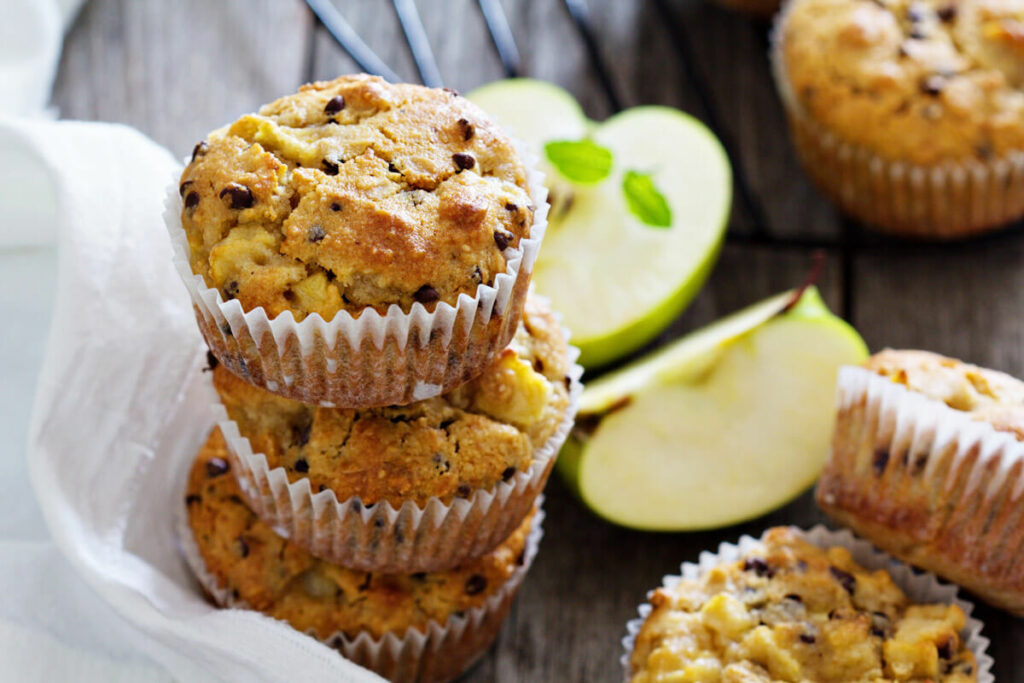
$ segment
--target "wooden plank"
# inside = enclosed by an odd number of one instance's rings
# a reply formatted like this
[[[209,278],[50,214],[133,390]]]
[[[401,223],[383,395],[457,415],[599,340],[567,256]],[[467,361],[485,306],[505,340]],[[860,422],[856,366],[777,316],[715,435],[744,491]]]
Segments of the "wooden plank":
[[[294,90],[300,81],[310,24],[309,16],[302,3],[271,0],[231,0],[213,3],[202,0],[185,0],[173,3],[143,3],[130,0],[93,0],[86,4],[66,40],[55,88],[54,102],[64,117],[122,122],[136,127],[180,156],[186,155],[204,134],[280,95]]]
[[[799,236],[837,239],[840,233],[837,211],[811,185],[800,167],[790,142],[784,115],[774,87],[767,58],[769,25],[727,10],[709,2],[691,0],[672,2],[665,0],[673,9],[675,17],[673,23],[681,30],[693,51],[696,63],[694,67],[709,87],[710,98],[721,119],[725,134],[733,140],[737,157],[732,161],[745,169],[752,189],[764,209],[772,234],[783,237]]]
[[[854,278],[859,293],[854,308],[854,322],[874,351],[887,347],[931,350],[1024,378],[1024,256],[1024,240],[1019,230],[1007,234],[958,245],[880,245],[860,252],[854,260]],[[1024,621],[979,604],[978,616],[985,621],[985,634],[993,640],[989,650],[995,659],[995,676],[998,681],[1020,680],[1024,674],[1024,655],[1018,645],[1024,641]]]
[[[644,533],[616,527],[599,519],[584,508],[554,475],[546,491],[545,537],[536,564],[527,578],[495,648],[466,679],[467,683],[490,681],[610,681],[619,679],[620,640],[625,633],[625,626],[648,591],[658,586],[663,575],[677,572],[681,562],[695,560],[702,550],[715,549],[722,541],[733,541],[743,534],[759,535],[768,526],[787,523],[807,528],[824,520],[809,492],[781,510],[756,520],[719,531],[681,534]],[[810,251],[728,246],[708,285],[679,323],[675,333],[692,328],[802,282],[812,262]],[[824,270],[819,288],[830,306],[837,307],[840,290],[838,263]]]

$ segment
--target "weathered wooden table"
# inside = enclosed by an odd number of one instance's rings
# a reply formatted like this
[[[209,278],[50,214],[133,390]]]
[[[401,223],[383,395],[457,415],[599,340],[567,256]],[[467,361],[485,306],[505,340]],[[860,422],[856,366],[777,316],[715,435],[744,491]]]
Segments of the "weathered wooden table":
[[[819,285],[828,303],[858,328],[873,350],[886,346],[926,348],[1024,376],[1024,236],[1019,228],[988,238],[951,246],[899,243],[867,233],[845,220],[808,184],[792,153],[766,60],[768,26],[695,0],[417,0],[417,6],[445,85],[464,91],[505,75],[479,6],[503,7],[521,55],[521,74],[556,81],[576,94],[591,118],[604,118],[618,106],[658,103],[679,107],[705,120],[728,145],[736,173],[736,197],[727,246],[706,289],[664,336],[665,340],[801,281],[817,248],[826,252],[829,264]],[[299,0],[176,1],[90,0],[68,35],[54,97],[63,117],[118,121],[133,125],[182,156],[208,131],[305,82],[360,70]],[[824,521],[808,494],[765,518],[716,532],[681,534],[640,533],[610,526],[586,512],[555,479],[548,488],[546,536],[540,554],[494,650],[467,676],[470,681],[609,681],[619,679],[620,636],[646,591],[701,551],[774,524],[787,523],[805,527]],[[341,13],[372,50],[405,80],[421,80],[396,13],[409,0],[334,0]],[[999,681],[1024,681],[1024,621],[979,605]],[[581,7],[589,12],[590,38],[573,16]]]

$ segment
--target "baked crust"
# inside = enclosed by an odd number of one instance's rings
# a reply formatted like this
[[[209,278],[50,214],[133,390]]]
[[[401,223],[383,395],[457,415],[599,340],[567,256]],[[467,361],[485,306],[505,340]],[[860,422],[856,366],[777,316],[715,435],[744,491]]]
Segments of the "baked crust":
[[[385,499],[398,509],[408,499],[420,506],[434,496],[446,503],[507,480],[530,467],[535,451],[547,442],[561,422],[569,405],[567,343],[557,319],[540,299],[529,299],[513,341],[479,376],[441,396],[401,406],[359,410],[317,407],[278,396],[253,386],[221,366],[214,368],[214,385],[228,413],[256,452],[264,453],[270,468],[284,467],[291,482],[308,477],[314,492],[331,488],[340,500],[356,497],[369,506]]]
[[[992,604],[1024,616],[1024,565],[1018,558],[1024,543],[1024,506],[1018,488],[1024,473],[1024,463],[1012,453],[982,446],[976,435],[958,432],[940,437],[901,418],[897,420],[899,406],[868,399],[867,394],[857,394],[839,409],[830,453],[816,491],[816,501],[829,516],[899,558],[962,585]],[[1012,377],[930,353],[914,351],[885,351],[869,359],[866,368],[934,401],[938,410],[943,404],[1022,440],[1020,399],[1024,385]],[[911,439],[895,437],[893,425],[898,421],[904,434],[922,434]]]
[[[191,269],[227,299],[237,298],[246,312],[262,306],[270,317],[290,310],[298,321],[315,312],[328,321],[341,309],[357,314],[369,306],[382,313],[393,303],[408,312],[416,301],[432,310],[438,300],[454,305],[460,294],[475,296],[479,284],[493,284],[496,275],[506,271],[505,250],[529,235],[534,216],[524,167],[510,140],[478,107],[451,91],[386,82],[376,77],[356,75],[310,84],[211,134],[198,146],[181,177],[182,223],[189,239]]]
[[[774,528],[738,561],[720,564],[696,580],[684,579],[671,588],[660,588],[650,595],[652,610],[639,631],[631,660],[634,683],[724,680],[729,681],[891,681],[926,680],[959,683],[976,680],[976,661],[960,637],[967,618],[957,605],[913,605],[885,571],[870,572],[857,565],[844,548],[820,549],[801,539],[790,528]]]
[[[988,163],[1024,148],[1024,3],[1013,0],[791,0],[780,33],[784,76],[801,112],[844,141],[868,150],[882,159],[929,166],[951,161]]]
[[[531,513],[514,533],[489,554],[450,571],[404,575],[373,574],[347,569],[318,560],[278,535],[245,505],[228,462],[225,444],[219,430],[214,430],[191,467],[186,494],[189,524],[206,570],[238,601],[292,625],[295,629],[327,639],[339,632],[350,638],[366,631],[376,639],[391,631],[399,635],[411,627],[425,632],[430,620],[442,624],[452,615],[485,604],[520,566],[533,517]]]

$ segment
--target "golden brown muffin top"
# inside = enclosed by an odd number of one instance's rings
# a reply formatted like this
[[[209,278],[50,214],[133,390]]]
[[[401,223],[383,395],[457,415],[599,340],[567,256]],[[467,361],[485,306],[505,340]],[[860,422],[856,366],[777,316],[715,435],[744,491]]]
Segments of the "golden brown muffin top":
[[[340,501],[357,496],[364,505],[386,500],[398,508],[407,499],[421,506],[434,495],[447,503],[457,497],[468,497],[476,489],[487,489],[531,467],[535,452],[553,435],[569,407],[567,342],[555,317],[538,299],[529,298],[513,341],[480,376],[444,395],[402,406],[357,410],[311,406],[273,394],[245,382],[220,365],[214,369],[214,384],[231,419],[237,423],[241,435],[249,438],[254,452],[265,454],[271,468],[284,467],[291,482],[306,476],[315,492],[332,489]]]
[[[864,147],[883,158],[930,166],[947,160],[987,162],[1024,146],[1024,0],[791,0],[781,33],[782,67],[800,110],[842,139]]]
[[[329,320],[342,308],[355,315],[368,306],[382,313],[393,303],[407,312],[416,301],[432,310],[438,300],[454,305],[460,293],[475,296],[479,284],[493,284],[495,276],[506,271],[506,247],[516,248],[530,232],[534,214],[523,165],[509,138],[477,107],[452,91],[405,84],[392,85],[377,77],[358,75],[309,84],[209,135],[195,150],[181,177],[182,223],[189,239],[191,268],[227,299],[237,298],[246,312],[262,306],[270,317],[291,310],[298,321],[314,312]]]
[[[990,423],[995,429],[1014,434],[1018,440],[1024,440],[1024,382],[1000,372],[983,368],[926,351],[887,349],[869,358],[864,367],[926,396],[943,402],[951,408],[968,413],[974,419]]]
[[[377,638],[390,631],[400,636],[408,627],[424,631],[431,620],[443,624],[451,615],[479,606],[498,591],[522,564],[534,512],[505,541],[490,553],[450,571],[401,575],[360,572],[324,562],[277,535],[245,505],[227,459],[226,446],[220,431],[215,429],[191,466],[186,495],[189,525],[206,569],[216,578],[217,584],[254,609],[291,624],[295,629],[327,638],[339,631],[352,638],[364,629]]]
[[[976,680],[976,662],[959,637],[967,617],[956,605],[913,605],[884,570],[869,572],[855,563],[847,550],[837,547],[823,550],[800,539],[791,528],[773,528],[743,559],[717,566],[697,580],[684,579],[671,589],[661,588],[651,594],[653,609],[639,632],[632,657],[633,683],[743,681],[813,681],[824,683],[858,681],[907,681],[961,683]]]

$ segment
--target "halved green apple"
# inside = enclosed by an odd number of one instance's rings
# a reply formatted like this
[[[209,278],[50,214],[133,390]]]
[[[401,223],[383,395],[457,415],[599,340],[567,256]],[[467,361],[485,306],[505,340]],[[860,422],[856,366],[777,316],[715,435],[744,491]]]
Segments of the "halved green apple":
[[[467,95],[541,156],[552,200],[548,233],[533,274],[536,286],[562,314],[581,353],[580,362],[589,369],[621,357],[652,339],[693,299],[713,266],[725,231],[731,204],[731,167],[719,141],[698,120],[670,107],[646,106],[629,109],[599,124],[587,121],[570,95],[552,84],[523,78],[490,84]],[[596,181],[593,175],[573,172],[572,158],[584,163],[595,148],[610,153],[611,164]]]
[[[614,523],[645,530],[693,530],[719,527],[749,519],[781,506],[811,485],[823,467],[833,426],[835,379],[839,366],[863,362],[868,348],[853,328],[830,312],[813,286],[792,305],[794,293],[781,294],[737,313],[692,334],[635,363],[595,381],[583,391],[577,429],[559,459],[559,469],[591,509]]]

